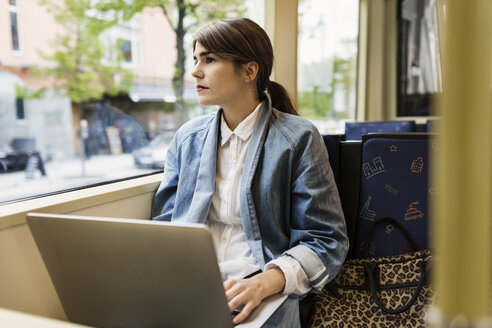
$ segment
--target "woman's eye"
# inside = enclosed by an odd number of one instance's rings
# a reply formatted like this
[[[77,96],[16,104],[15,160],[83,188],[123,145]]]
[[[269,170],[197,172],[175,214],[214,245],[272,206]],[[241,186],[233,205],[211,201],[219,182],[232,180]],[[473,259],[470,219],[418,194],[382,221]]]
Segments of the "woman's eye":
[[[215,59],[210,57],[206,57],[206,63],[209,64],[215,61]]]

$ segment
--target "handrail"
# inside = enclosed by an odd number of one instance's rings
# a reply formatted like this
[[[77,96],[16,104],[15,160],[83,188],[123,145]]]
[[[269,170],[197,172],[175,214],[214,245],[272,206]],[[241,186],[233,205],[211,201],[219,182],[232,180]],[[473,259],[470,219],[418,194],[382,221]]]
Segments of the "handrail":
[[[436,265],[435,279],[438,305],[447,323],[457,315],[464,316],[471,326],[478,321],[489,315],[491,250],[491,209],[490,205],[491,185],[492,126],[491,121],[491,58],[492,2],[488,0],[447,0],[446,7],[445,55],[443,66],[443,96],[439,103],[439,110],[442,117],[440,132],[437,137],[437,157],[434,163],[433,177],[437,180],[437,190],[434,207],[436,221],[433,227],[435,237]]]

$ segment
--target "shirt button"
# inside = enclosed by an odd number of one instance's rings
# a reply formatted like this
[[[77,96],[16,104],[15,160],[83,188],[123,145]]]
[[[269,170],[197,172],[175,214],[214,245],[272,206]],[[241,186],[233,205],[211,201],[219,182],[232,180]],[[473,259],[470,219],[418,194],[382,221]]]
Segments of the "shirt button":
[[[222,238],[222,242],[224,243],[228,241],[227,240],[226,238]]]

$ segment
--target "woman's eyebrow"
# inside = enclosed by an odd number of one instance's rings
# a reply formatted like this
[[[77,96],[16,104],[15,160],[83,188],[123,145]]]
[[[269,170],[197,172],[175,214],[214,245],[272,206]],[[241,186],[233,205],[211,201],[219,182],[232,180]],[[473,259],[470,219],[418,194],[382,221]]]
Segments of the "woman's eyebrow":
[[[204,51],[200,53],[199,52],[199,57],[207,56],[207,55],[211,54],[211,51]],[[195,56],[193,56],[193,59],[195,60],[198,58]]]

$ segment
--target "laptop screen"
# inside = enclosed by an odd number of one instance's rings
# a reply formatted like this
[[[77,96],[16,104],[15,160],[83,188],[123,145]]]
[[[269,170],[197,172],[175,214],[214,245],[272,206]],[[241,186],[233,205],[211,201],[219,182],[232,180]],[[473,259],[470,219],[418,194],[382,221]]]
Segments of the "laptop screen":
[[[209,229],[204,225],[192,224],[186,225],[154,221],[104,218],[64,215],[28,213],[27,221],[69,321],[97,327],[233,327],[231,315],[228,309],[214,248]]]

